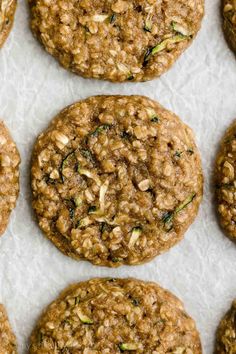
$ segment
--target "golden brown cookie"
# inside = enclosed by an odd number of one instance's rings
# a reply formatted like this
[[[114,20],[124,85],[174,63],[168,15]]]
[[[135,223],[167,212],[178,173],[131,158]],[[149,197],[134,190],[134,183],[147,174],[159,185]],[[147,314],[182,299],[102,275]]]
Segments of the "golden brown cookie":
[[[0,47],[2,46],[8,36],[13,24],[15,11],[16,9],[17,1],[15,0],[0,0]]]
[[[234,241],[236,241],[236,208],[235,210],[236,195],[235,191],[236,185],[236,121],[234,121],[225,134],[222,140],[216,161],[215,176],[216,188],[217,206],[220,223],[226,234]]]
[[[236,300],[234,300],[234,301],[231,308],[220,322],[217,333],[217,338],[216,343],[215,354],[235,354],[236,352]]]
[[[200,27],[204,11],[204,0],[117,0],[113,1],[107,0],[64,0],[59,2],[42,0],[29,0],[31,12],[31,27],[33,32],[49,53],[53,55],[65,68],[85,77],[109,80],[114,82],[133,81],[143,81],[150,80],[166,72],[183,52],[192,42]]]
[[[97,265],[116,266],[123,264],[137,264],[148,261],[157,255],[166,251],[182,239],[184,233],[195,218],[202,196],[203,179],[200,159],[191,129],[187,126],[175,115],[147,97],[137,96],[95,96],[71,105],[58,114],[46,131],[41,134],[35,144],[32,161],[32,178],[33,206],[40,226],[46,235],[63,253],[77,259],[85,259]]]
[[[223,26],[226,38],[230,46],[236,54],[236,1],[234,0],[223,0],[223,13],[224,21]]]
[[[15,144],[12,139],[8,130],[2,121],[0,121],[0,236],[3,234],[7,226],[11,211],[12,211],[16,204],[16,202],[19,192],[19,168],[20,158],[19,153]]]
[[[48,307],[41,317],[31,337],[29,354],[55,353],[55,349],[64,353],[98,354],[103,353],[115,354],[124,353],[137,353],[154,354],[158,353],[193,354],[202,354],[199,335],[194,322],[186,312],[181,301],[155,283],[141,281],[134,279],[113,279],[96,279],[72,285],[62,292],[60,296]]]
[[[16,339],[14,333],[13,333],[8,320],[7,314],[3,306],[3,305],[0,304],[0,354],[17,354],[16,341]]]

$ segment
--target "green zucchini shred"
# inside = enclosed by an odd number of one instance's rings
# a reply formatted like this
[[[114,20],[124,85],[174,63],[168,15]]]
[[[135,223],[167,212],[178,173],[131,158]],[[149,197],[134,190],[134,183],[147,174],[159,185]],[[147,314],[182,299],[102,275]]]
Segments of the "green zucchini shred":
[[[73,219],[74,217],[75,211],[73,207],[70,207],[69,209],[69,213],[70,219]]]
[[[126,139],[127,139],[127,140],[131,138],[132,135],[128,132],[124,131],[122,132],[121,132],[120,136],[122,137],[120,138]]]
[[[110,260],[114,263],[117,263],[122,261],[123,259],[118,257],[114,257]]]
[[[172,220],[174,212],[166,212],[162,218],[162,220],[165,224],[170,222]]]
[[[93,214],[97,211],[97,207],[95,206],[89,206],[88,210],[88,214]]]
[[[127,80],[132,81],[134,79],[134,75],[132,74],[130,74],[127,78]]]
[[[181,211],[187,207],[193,200],[196,196],[196,193],[192,193],[187,199],[186,197],[186,200],[175,209],[175,214],[179,213]]]
[[[132,300],[132,304],[136,307],[138,307],[140,304],[139,300],[138,300],[134,298]]]
[[[81,314],[77,315],[79,316],[80,321],[84,324],[90,325],[94,323],[92,319],[91,320],[88,316]]]
[[[189,155],[193,155],[194,154],[194,150],[191,148],[190,147],[187,151],[187,152]]]
[[[112,24],[116,21],[117,17],[118,16],[114,13],[110,16],[109,20],[110,24]]]
[[[93,163],[95,162],[94,159],[94,158],[90,150],[88,149],[82,149],[80,150],[82,155],[82,156],[88,160]]]
[[[172,21],[171,24],[172,31],[173,30],[177,33],[182,35],[191,37],[191,35],[187,29],[185,28],[180,24],[174,21]]]
[[[78,296],[76,297],[75,298],[75,305],[79,304],[80,300],[80,297]]]
[[[121,343],[119,346],[120,350],[123,351],[133,351],[138,349],[138,345],[134,343]]]
[[[146,52],[144,58],[144,64],[147,64],[148,60],[149,62],[150,57],[166,49],[169,44],[173,44],[181,42],[188,39],[190,37],[180,34],[178,34],[170,38],[164,40],[153,48],[149,48]]]
[[[140,234],[142,231],[142,227],[141,226],[137,226],[132,229],[132,233],[136,233]]]
[[[168,233],[173,227],[173,222],[174,212],[166,212],[162,218],[162,220],[165,226],[165,229]]]
[[[105,125],[101,125],[94,130],[91,134],[91,136],[95,136],[95,137],[99,135],[101,133],[110,129],[111,126],[108,124],[103,124]]]
[[[162,218],[162,222],[164,223],[166,231],[170,232],[169,231],[173,228],[173,220],[174,216],[184,209],[193,201],[196,196],[196,193],[192,193],[189,197],[185,199],[185,201],[178,206],[176,207],[174,211],[170,211],[165,213]]]
[[[105,222],[100,222],[99,225],[99,230],[101,233],[106,232],[104,231],[111,232],[112,230],[112,226]]]
[[[177,150],[174,155],[174,157],[180,158],[183,153],[182,151]]]
[[[42,343],[43,339],[43,335],[42,332],[39,332],[37,336],[37,341],[40,343]]]
[[[158,123],[160,121],[159,117],[155,116],[156,117],[151,118],[151,122],[156,123]]]
[[[151,20],[149,19],[148,18],[145,22],[144,29],[146,32],[150,32],[151,34],[152,29],[152,25],[153,25]]]
[[[76,229],[77,228],[83,228],[87,226],[89,224],[85,221],[89,220],[88,217],[85,217],[77,221]]]
[[[135,245],[139,238],[142,233],[142,228],[141,226],[138,226],[134,227],[131,231],[131,235],[128,246],[131,247],[133,247]]]
[[[109,282],[114,282],[118,279],[114,278],[107,278],[106,281]]]
[[[75,151],[77,150],[73,150],[73,151],[66,155],[66,156],[62,161],[59,171],[59,173],[61,177],[62,182],[64,183],[65,179],[64,175],[63,177],[63,172],[64,168],[68,165],[69,161],[72,157],[75,157]]]
[[[74,199],[74,203],[76,207],[80,207],[81,206],[83,202],[81,198],[79,197],[75,197]]]

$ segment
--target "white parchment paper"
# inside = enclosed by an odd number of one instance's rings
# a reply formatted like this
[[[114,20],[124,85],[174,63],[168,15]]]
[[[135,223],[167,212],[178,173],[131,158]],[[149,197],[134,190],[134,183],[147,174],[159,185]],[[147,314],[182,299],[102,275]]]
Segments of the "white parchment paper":
[[[156,281],[173,292],[183,300],[187,310],[196,321],[201,335],[204,353],[208,354],[212,353],[216,326],[236,294],[236,246],[224,236],[217,223],[212,200],[211,179],[212,169],[218,142],[225,129],[236,116],[236,60],[225,42],[221,29],[220,0],[206,0],[206,14],[201,31],[194,43],[184,54],[170,71],[159,79],[145,83],[114,84],[92,80],[85,80],[67,72],[58,65],[56,61],[43,50],[33,37],[29,29],[28,8],[25,0],[19,0],[14,28],[6,44],[0,52],[0,115],[6,122],[11,131],[20,151],[22,159],[21,170],[21,194],[7,231],[0,241],[0,301],[6,305],[12,325],[17,336],[20,354],[26,353],[29,336],[37,319],[44,307],[52,301],[64,287],[71,283],[96,276],[133,277]],[[201,152],[205,178],[205,188],[204,199],[197,220],[190,228],[182,242],[165,254],[142,266],[124,267],[115,270],[93,266],[85,262],[76,262],[61,254],[42,234],[33,218],[30,202],[29,167],[31,150],[36,137],[46,127],[53,116],[65,106],[77,100],[96,94],[141,94],[149,96],[177,114],[194,129],[198,145]]]

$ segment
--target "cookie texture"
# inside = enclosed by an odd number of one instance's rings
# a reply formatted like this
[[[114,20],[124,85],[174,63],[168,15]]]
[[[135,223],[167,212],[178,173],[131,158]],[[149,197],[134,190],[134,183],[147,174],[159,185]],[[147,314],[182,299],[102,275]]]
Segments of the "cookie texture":
[[[20,157],[16,146],[12,139],[8,130],[2,121],[0,121],[0,235],[3,234],[7,226],[9,218],[11,212],[15,206],[19,191],[19,169]]]
[[[226,133],[222,140],[218,155],[216,160],[216,164],[215,175],[217,206],[220,223],[226,234],[234,241],[236,241],[236,211],[235,207],[236,197],[235,193],[236,183],[236,119]]]
[[[31,11],[31,27],[34,34],[47,50],[51,54],[66,68],[84,77],[110,80],[116,82],[122,82],[127,80],[136,81],[143,81],[150,80],[166,72],[189,45],[199,30],[204,12],[204,0],[117,0],[113,1],[107,0],[64,0],[60,1],[50,0],[29,0]]]
[[[183,124],[177,116],[165,109],[159,104],[145,97],[137,96],[96,96],[76,103],[65,109],[54,119],[47,130],[40,135],[35,145],[32,160],[32,178],[33,206],[40,226],[49,239],[64,253],[76,259],[85,259],[99,265],[117,266],[123,263],[136,264],[144,262],[165,251],[182,239],[184,233],[195,218],[202,196],[202,173],[200,157],[190,128]]]
[[[93,279],[91,280],[70,286],[48,307],[40,319],[32,335],[29,353],[81,353],[85,354],[114,353],[144,353],[148,354],[167,353],[179,353],[198,354],[202,353],[199,335],[194,322],[185,311],[182,302],[169,292],[154,283],[141,281],[134,279]]]
[[[224,0],[223,3],[223,15],[224,19],[223,26],[226,38],[230,46],[236,54],[236,1],[234,0]]]
[[[8,36],[13,24],[15,11],[16,9],[17,1],[15,0],[0,0],[0,48],[4,43],[5,41]]]
[[[7,314],[3,306],[3,305],[0,304],[0,354],[17,354],[16,339],[14,333],[13,333],[10,325],[8,319]]]
[[[234,300],[234,301],[231,308],[224,317],[221,321],[218,328],[217,335],[215,354],[235,354],[236,352],[236,300]]]

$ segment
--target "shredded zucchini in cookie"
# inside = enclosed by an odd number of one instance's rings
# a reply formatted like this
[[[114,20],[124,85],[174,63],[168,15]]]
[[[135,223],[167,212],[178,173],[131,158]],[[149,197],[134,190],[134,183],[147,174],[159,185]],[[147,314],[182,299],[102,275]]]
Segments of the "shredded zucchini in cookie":
[[[139,347],[139,345],[135,343],[123,343],[119,345],[119,347],[121,350],[122,351],[134,351],[138,349]]]
[[[55,6],[54,1],[39,0],[35,1],[30,0],[31,18],[31,28],[34,34],[50,54],[61,63],[63,67],[78,75],[88,78],[107,80],[114,82],[125,82],[129,81],[136,82],[148,81],[160,76],[170,68],[198,33],[204,13],[204,0],[174,0],[170,1],[152,0],[106,0],[102,1],[70,0],[68,6]],[[183,41],[182,45],[178,45],[180,38],[176,38],[172,43],[165,41],[171,35],[184,35],[186,40],[181,39]],[[155,55],[161,51],[163,55]],[[192,31],[190,37],[189,33],[188,28]]]
[[[174,31],[184,36],[190,36],[191,34],[189,30],[184,26],[176,22],[172,21],[171,25]]]
[[[189,39],[189,36],[179,34],[164,40],[160,43],[154,47],[150,49],[148,49],[145,55],[144,59],[144,63],[147,63],[151,57],[166,49],[171,45],[176,44],[180,42],[185,41]]]
[[[97,175],[95,173],[88,170],[80,167],[79,165],[78,167],[78,171],[80,174],[85,176],[95,181],[98,186],[102,185],[101,184],[101,182]]]
[[[33,204],[41,228],[57,247],[70,256],[78,260],[85,259],[95,264],[116,267],[122,264],[135,264],[142,263],[165,251],[175,243],[182,239],[184,233],[195,217],[201,198],[202,179],[199,155],[190,130],[178,117],[150,99],[140,96],[96,96],[77,103],[61,112],[58,117],[38,139],[33,158],[32,173]],[[54,138],[56,131],[67,137],[67,143],[63,149],[59,149]],[[187,208],[177,219],[177,214],[191,201],[193,192],[197,196],[192,201],[194,206]],[[194,150],[194,156],[187,152],[188,147]],[[172,229],[168,236],[166,229]]]
[[[134,227],[132,230],[131,235],[128,246],[131,247],[133,247],[135,245],[139,238],[142,232],[142,228],[138,226],[139,227]]]
[[[79,310],[77,313],[81,322],[85,324],[91,325],[92,323],[93,325],[93,320],[87,316],[85,315]]]
[[[153,282],[146,282],[132,278],[127,279],[109,278],[97,278],[72,285],[65,289],[42,314],[30,338],[29,354],[55,354],[55,348],[60,348],[60,353],[69,354],[68,350],[75,354],[104,354],[133,353],[152,354],[156,353],[167,354],[201,354],[201,342],[194,322],[186,312],[182,303],[177,297]],[[119,259],[114,258],[114,262],[119,262]]]
[[[107,180],[104,182],[105,183],[101,185],[100,189],[99,198],[100,208],[103,213],[105,209],[105,198],[109,185],[109,180]]]
[[[187,207],[193,200],[196,196],[196,193],[192,193],[190,196],[185,199],[183,203],[182,203],[178,206],[177,206],[173,212],[169,212],[165,213],[162,219],[163,222],[167,231],[170,231],[173,227],[173,222],[174,216],[178,214],[181,211]]]

